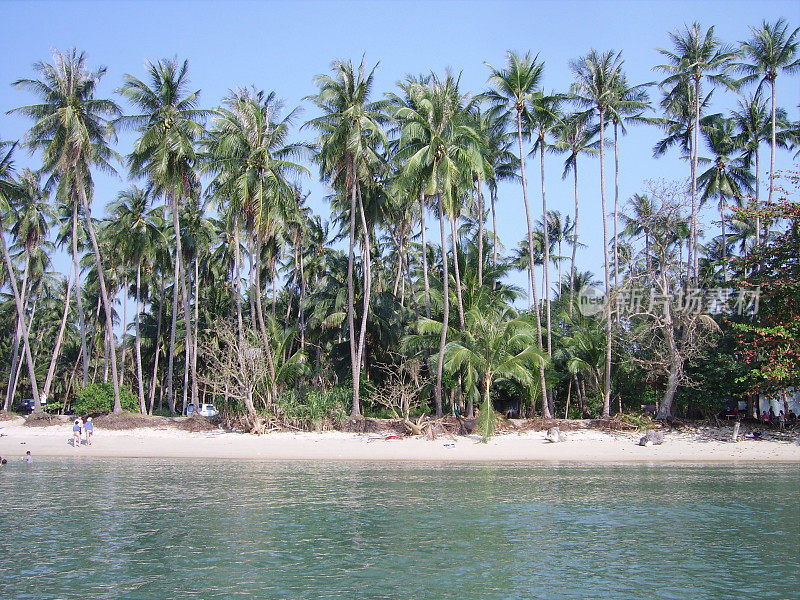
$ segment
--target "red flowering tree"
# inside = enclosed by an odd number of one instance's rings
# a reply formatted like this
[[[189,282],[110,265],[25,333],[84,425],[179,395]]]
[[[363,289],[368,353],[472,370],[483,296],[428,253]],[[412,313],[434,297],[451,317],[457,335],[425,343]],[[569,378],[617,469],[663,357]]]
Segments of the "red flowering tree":
[[[797,200],[800,183],[800,171],[786,175],[791,190],[779,187],[775,189],[779,200],[756,208],[740,209],[734,212],[737,219],[748,220],[760,218],[761,222],[777,231],[776,235],[771,236],[749,255],[734,260],[733,264],[739,275],[739,281],[742,288],[760,289],[758,311],[754,318],[733,324],[737,337],[738,356],[750,367],[747,373],[741,380],[751,394],[777,392],[791,386],[800,386],[800,205]]]

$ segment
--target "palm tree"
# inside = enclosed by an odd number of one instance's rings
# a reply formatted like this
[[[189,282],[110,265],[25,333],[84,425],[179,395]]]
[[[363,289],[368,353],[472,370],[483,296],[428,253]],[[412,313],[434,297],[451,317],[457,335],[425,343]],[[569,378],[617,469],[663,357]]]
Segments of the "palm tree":
[[[779,72],[793,74],[800,70],[800,56],[798,50],[800,43],[797,39],[800,27],[790,32],[788,24],[784,18],[780,18],[773,25],[764,20],[760,28],[751,28],[752,39],[741,43],[740,50],[749,63],[743,63],[737,66],[747,74],[750,80],[761,79],[758,86],[759,90],[765,83],[769,83],[771,94],[771,138],[769,203],[772,199],[775,162],[777,112],[776,105],[776,82]]]
[[[696,22],[682,32],[677,30],[669,33],[673,46],[673,50],[657,49],[669,61],[654,68],[668,75],[660,84],[663,90],[668,90],[668,96],[687,96],[689,109],[694,113],[691,148],[691,179],[693,276],[697,278],[697,236],[697,166],[702,98],[701,84],[705,79],[712,88],[719,83],[734,87],[727,74],[733,63],[736,54],[715,37],[713,26],[704,32],[700,24]]]
[[[261,300],[260,259],[263,246],[277,239],[282,228],[295,217],[298,209],[295,187],[291,179],[307,173],[307,169],[289,159],[302,151],[297,144],[286,144],[288,133],[296,110],[281,118],[282,104],[273,92],[239,89],[223,100],[223,104],[214,120],[214,126],[205,143],[207,150],[206,170],[218,174],[212,185],[212,191],[227,199],[235,219],[241,214],[245,215],[244,223],[248,230],[249,261],[255,280],[251,286],[251,299],[254,306],[271,379],[270,392],[273,402],[276,396],[274,362]]]
[[[361,415],[359,396],[361,360],[364,350],[370,291],[370,244],[360,195],[362,187],[370,183],[377,163],[381,162],[377,149],[386,141],[382,126],[385,118],[382,112],[385,102],[368,102],[374,83],[375,66],[368,73],[363,60],[356,70],[350,61],[336,61],[331,65],[335,76],[319,75],[314,80],[320,92],[310,97],[324,114],[305,123],[319,132],[317,160],[320,164],[323,179],[330,182],[339,193],[350,199],[349,214],[348,297],[348,320],[353,387],[352,417]],[[364,269],[364,307],[360,332],[357,344],[354,317],[353,263],[356,234],[356,218],[360,211],[365,260]]]
[[[544,272],[545,290],[543,295],[546,308],[547,330],[547,345],[548,355],[552,357],[552,336],[550,294],[550,257],[549,220],[546,198],[544,157],[546,149],[550,147],[548,139],[554,135],[563,119],[563,114],[559,108],[563,100],[563,95],[556,94],[546,95],[540,91],[536,91],[531,97],[529,104],[530,109],[526,115],[526,124],[530,137],[534,140],[532,152],[539,150],[540,158],[540,169],[542,196],[542,217],[544,240],[544,261],[543,266]]]
[[[194,170],[197,160],[195,145],[203,133],[202,121],[208,112],[198,109],[199,91],[189,92],[188,61],[179,64],[178,59],[164,59],[154,63],[146,61],[148,83],[126,73],[118,92],[141,112],[118,119],[120,126],[131,128],[141,134],[128,158],[129,174],[134,178],[145,178],[154,194],[163,196],[172,213],[175,242],[173,279],[174,285],[167,382],[167,393],[170,410],[174,411],[173,364],[178,305],[178,285],[183,298],[186,344],[191,347],[190,310],[182,252],[179,215],[181,202],[193,193],[197,186],[196,176]],[[197,410],[197,396],[193,393],[192,401]],[[192,370],[192,380],[196,379],[196,373]]]
[[[92,245],[106,324],[107,344],[109,345],[115,398],[114,411],[121,412],[112,314],[113,310],[107,288],[97,239],[91,217],[91,198],[93,190],[92,167],[111,173],[116,173],[109,161],[116,155],[107,144],[114,135],[113,125],[108,119],[118,117],[122,112],[112,100],[95,98],[95,89],[107,70],[104,66],[93,72],[87,69],[85,54],[74,49],[68,53],[54,52],[52,65],[37,61],[33,68],[40,76],[39,80],[21,79],[12,84],[17,88],[29,90],[44,101],[40,104],[23,106],[12,111],[33,118],[35,123],[26,135],[26,144],[31,151],[42,150],[42,172],[51,174],[46,187],[58,183],[57,196],[64,198],[71,198],[82,203],[87,232]]]
[[[505,106],[514,111],[516,119],[523,198],[526,213],[528,240],[530,279],[532,281],[533,309],[536,318],[539,347],[544,349],[541,331],[541,320],[535,282],[535,263],[533,255],[533,228],[527,194],[527,183],[524,156],[522,122],[529,101],[540,86],[544,65],[538,61],[538,56],[531,59],[530,52],[521,57],[509,51],[505,68],[499,70],[486,63],[491,71],[489,82],[495,89],[485,95],[495,106]],[[546,396],[546,383],[543,365],[540,369],[540,380],[543,397]]]
[[[466,114],[471,100],[459,92],[459,80],[448,72],[443,79],[433,75],[427,84],[413,83],[407,92],[416,99],[412,105],[407,104],[394,109],[394,117],[400,122],[400,143],[396,158],[404,164],[405,175],[412,180],[425,182],[424,195],[436,198],[441,237],[443,300],[444,315],[440,338],[440,351],[438,356],[436,386],[434,391],[437,416],[442,416],[443,349],[446,343],[449,320],[449,276],[445,224],[445,214],[450,214],[454,265],[458,260],[458,249],[454,223],[460,213],[459,196],[474,173],[484,168],[477,148],[481,141]],[[459,301],[459,315],[463,314],[463,304]]]
[[[132,185],[126,190],[119,193],[116,200],[109,208],[112,221],[112,237],[117,248],[127,264],[134,266],[136,272],[135,295],[136,308],[135,325],[135,359],[140,411],[146,414],[145,394],[141,350],[140,317],[143,310],[142,299],[142,266],[153,253],[156,246],[166,244],[161,231],[163,227],[162,211],[158,208],[149,208],[151,196],[148,191]]]
[[[544,353],[536,347],[536,332],[528,320],[518,318],[515,312],[508,306],[483,306],[475,305],[467,313],[467,326],[458,340],[448,343],[444,349],[445,361],[449,371],[465,369],[480,386],[480,392],[483,399],[481,414],[484,441],[493,434],[494,410],[492,406],[490,391],[493,382],[498,378],[511,380],[528,387],[534,384],[535,378],[530,371],[547,362]]]
[[[573,303],[575,284],[575,259],[579,236],[578,158],[579,154],[596,155],[599,151],[599,142],[596,137],[599,130],[597,126],[593,125],[587,113],[576,113],[562,121],[556,132],[556,141],[553,147],[558,151],[567,153],[561,178],[565,179],[571,169],[573,171],[574,195],[575,202],[571,241],[572,250],[570,268],[570,297],[569,310],[571,315]]]
[[[629,87],[624,73],[620,72],[616,80],[616,93],[611,105],[610,118],[614,127],[615,194],[614,199],[614,215],[613,219],[614,233],[614,259],[615,287],[619,286],[618,277],[619,273],[618,240],[619,181],[619,135],[627,133],[626,124],[646,122],[643,116],[644,112],[650,108],[649,99],[645,88],[651,84],[643,84]]]
[[[621,215],[624,225],[622,235],[633,236],[644,235],[645,243],[645,258],[647,271],[650,272],[651,255],[650,254],[650,235],[651,237],[650,225],[653,221],[656,209],[652,200],[645,194],[640,194],[636,193],[628,201],[631,211],[630,215],[624,213]]]
[[[711,164],[710,168],[698,176],[698,185],[703,191],[700,201],[704,202],[713,195],[718,196],[718,207],[721,223],[721,247],[724,283],[727,283],[726,251],[727,247],[726,233],[725,199],[734,199],[741,205],[743,194],[752,190],[754,177],[747,167],[743,158],[732,158],[732,154],[740,149],[735,136],[735,124],[733,120],[715,114],[713,120],[703,130],[708,146],[715,155],[715,159],[700,159]]]
[[[16,144],[8,144],[0,141],[0,152],[7,146],[9,147],[0,157],[0,245],[8,275],[8,279],[12,289],[22,336],[24,349],[34,401],[33,406],[34,411],[40,411],[39,394],[35,371],[35,364],[31,352],[29,340],[29,332],[24,308],[17,284],[16,276],[5,240],[3,218],[9,211],[8,200],[16,197],[20,192],[18,184],[13,179],[13,154]]]
[[[603,228],[603,249],[605,284],[606,294],[610,291],[608,244],[607,211],[605,189],[604,149],[605,141],[604,132],[605,118],[616,97],[619,77],[622,65],[621,53],[610,51],[599,54],[592,49],[588,55],[572,62],[570,66],[578,79],[572,88],[572,93],[579,104],[596,110],[599,116],[600,134],[600,185]],[[603,418],[608,418],[610,414],[611,376],[611,312],[606,310],[606,353]]]
[[[31,264],[37,262],[37,251],[46,239],[55,216],[49,203],[47,191],[42,189],[39,174],[25,168],[21,173],[18,184],[19,193],[13,202],[10,232],[25,257],[21,289],[21,302],[26,310],[33,291],[41,281],[45,273],[45,264],[39,264],[39,268]],[[6,404],[10,405],[16,391],[19,355],[19,343],[21,339],[21,324],[18,320],[13,345],[11,367]],[[33,314],[30,315],[29,330],[33,320]],[[43,398],[47,398],[47,389],[43,394]]]

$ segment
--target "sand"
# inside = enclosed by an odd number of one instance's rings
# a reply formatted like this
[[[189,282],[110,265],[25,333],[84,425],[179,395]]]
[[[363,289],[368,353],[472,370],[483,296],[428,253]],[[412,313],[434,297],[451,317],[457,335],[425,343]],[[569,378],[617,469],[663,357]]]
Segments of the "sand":
[[[90,457],[199,458],[277,460],[427,461],[455,462],[460,461],[559,461],[588,463],[595,462],[720,462],[779,461],[800,462],[800,437],[797,433],[782,440],[741,440],[736,443],[725,441],[729,434],[725,429],[712,429],[691,433],[666,433],[664,445],[645,447],[637,445],[641,433],[607,433],[594,430],[568,431],[565,441],[558,443],[547,442],[544,432],[524,432],[499,435],[482,444],[479,436],[441,436],[433,440],[419,438],[387,439],[387,435],[335,432],[275,432],[261,436],[220,430],[189,432],[173,428],[145,428],[122,431],[96,429],[92,446],[73,447],[71,425],[40,427],[24,427],[22,419],[0,422],[0,456],[16,460],[30,450],[34,457],[85,456]]]

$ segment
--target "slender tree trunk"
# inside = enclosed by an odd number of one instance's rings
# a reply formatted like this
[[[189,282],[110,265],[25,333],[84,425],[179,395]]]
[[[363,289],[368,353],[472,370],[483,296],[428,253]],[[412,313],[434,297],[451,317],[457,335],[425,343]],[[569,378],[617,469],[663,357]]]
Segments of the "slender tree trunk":
[[[136,305],[135,328],[135,353],[137,380],[137,386],[141,413],[146,415],[147,409],[145,401],[144,383],[141,352],[140,319],[140,315],[142,311],[141,300],[141,258],[137,259],[136,274]]]
[[[575,205],[573,233],[570,273],[570,292],[569,315],[572,316],[575,278],[576,274],[575,269],[575,262],[579,236],[579,204],[578,181],[578,176],[577,155],[573,165],[574,179],[574,197]]]
[[[770,157],[770,174],[768,202],[772,203],[774,183],[775,160],[776,140],[776,105],[775,101],[776,95],[776,80],[771,78],[771,134]]]
[[[358,363],[361,357],[357,354],[356,341],[356,335],[354,313],[354,283],[353,279],[354,261],[355,233],[356,205],[356,185],[355,174],[352,172],[352,182],[350,194],[350,228],[347,281],[348,289],[348,316],[349,340],[351,359],[351,372],[353,380],[353,389],[351,417],[360,417],[359,382],[356,376],[358,372]]]
[[[76,201],[73,204],[72,227],[72,251],[73,267],[75,275],[75,291],[77,306],[82,359],[82,385],[85,387],[88,383],[89,359],[89,354],[87,349],[85,316],[83,310],[82,293],[78,255],[78,242],[77,238],[78,222],[78,205]]]
[[[160,278],[160,289],[158,310],[157,319],[157,330],[154,342],[154,362],[153,373],[150,390],[149,401],[149,414],[152,415],[155,396],[155,391],[158,378],[158,370],[160,350],[160,339],[162,323],[163,305],[163,301],[165,290],[165,282],[163,273]]]
[[[179,207],[176,196],[173,208],[173,225],[175,229],[176,239],[176,256],[181,263],[179,271],[179,276],[182,296],[184,300],[183,309],[184,309],[185,331],[185,345],[190,351],[193,347],[191,321],[191,313],[190,298],[187,287],[187,269],[184,268],[183,263],[182,243],[180,235]],[[196,373],[194,365],[194,361],[190,361],[190,371],[192,389],[196,389]],[[196,396],[192,400],[196,400]]]
[[[422,258],[423,278],[425,290],[425,304],[426,316],[429,320],[431,317],[430,289],[428,270],[427,254],[426,231],[425,211],[426,211],[424,191],[420,191],[420,222],[421,230],[422,252]]]
[[[533,231],[527,194],[527,181],[525,171],[525,166],[521,120],[521,112],[517,109],[517,127],[520,157],[521,174],[523,191],[523,197],[526,216],[528,241],[530,278],[533,301],[533,308],[536,320],[538,341],[540,349],[544,349],[542,335],[541,318],[536,290],[535,265],[533,247]],[[541,378],[542,384],[545,384],[543,368],[542,369]],[[546,391],[546,386],[542,388],[543,397]]]
[[[29,267],[29,255],[26,251],[21,290],[21,301],[23,308],[23,315],[18,317],[13,342],[12,357],[6,396],[6,406],[10,407],[13,401],[16,389],[16,381],[19,371],[18,366],[20,362],[19,348],[24,324],[23,321],[26,310]],[[0,235],[3,235],[1,229]]]
[[[600,123],[600,162],[601,184],[601,197],[603,232],[603,250],[605,283],[606,293],[608,296],[610,289],[608,246],[607,210],[605,192],[604,146],[604,111],[599,109]],[[606,347],[605,370],[604,392],[603,401],[603,418],[610,418],[611,370],[611,316],[610,307],[606,307],[605,311],[606,329]]]
[[[454,274],[456,289],[456,293],[458,304],[459,323],[461,331],[465,331],[465,323],[463,299],[461,285],[460,269],[458,257],[458,237],[457,232],[456,217],[452,216],[450,220],[451,228],[451,236],[454,261]]]
[[[55,344],[51,358],[42,394],[45,398],[49,397],[50,389],[54,376],[57,363],[59,356],[67,321],[73,284],[74,270],[72,270],[67,285],[65,295],[65,306]]]
[[[698,229],[697,206],[697,172],[699,136],[700,104],[699,96],[700,92],[700,84],[699,79],[695,79],[694,85],[695,91],[695,121],[693,133],[692,151],[691,196],[692,226],[692,267],[693,277],[696,282],[698,276]]]
[[[614,288],[619,288],[619,262],[618,239],[618,216],[619,194],[619,165],[618,142],[618,123],[615,119],[614,124],[614,150],[615,172],[615,191],[613,221],[613,232],[614,240],[613,244],[614,252]],[[619,314],[617,314],[617,322],[619,322]]]
[[[758,149],[756,146],[755,155],[755,175],[756,179],[755,194],[755,206],[756,210],[760,210],[760,176],[759,153]],[[760,215],[757,214],[755,222],[755,244],[757,247],[760,245],[761,223]],[[758,147],[759,140],[755,141]]]
[[[479,177],[477,180],[478,206],[478,283],[479,287],[483,287],[484,241],[484,200],[482,190],[481,180]]]
[[[268,370],[270,381],[270,403],[274,402],[277,398],[276,385],[276,378],[270,338],[266,325],[263,312],[263,305],[261,293],[260,278],[260,264],[261,242],[260,234],[256,234],[255,252],[250,261],[255,264],[255,280],[254,284],[255,292],[255,302],[256,314],[264,348],[265,355],[267,359]]]
[[[243,347],[243,337],[244,333],[242,312],[241,299],[241,263],[240,248],[238,234],[238,223],[234,222],[233,226],[234,232],[234,242],[235,248],[234,257],[234,279],[235,305],[240,347]]]
[[[110,346],[109,350],[112,374],[111,372],[114,394],[114,405],[113,412],[118,413],[122,411],[120,400],[119,385],[116,356],[116,347],[113,329],[112,311],[112,307],[109,300],[99,248],[91,219],[91,210],[85,190],[82,185],[78,186],[84,208],[88,234],[93,248],[100,289],[105,315],[106,327],[108,339]]]
[[[124,384],[124,376],[126,353],[126,349],[125,338],[127,326],[127,311],[128,285],[127,274],[124,278],[123,287],[124,290],[123,295],[123,319],[122,342],[122,348],[119,375],[119,385],[121,389]]]
[[[24,360],[18,360],[14,373],[14,383],[11,392],[11,398],[15,397],[17,387],[20,380],[22,368]],[[29,332],[30,332],[34,324],[34,320],[38,299],[33,302],[30,316],[27,327]],[[36,361],[36,354],[32,353],[34,364]],[[37,345],[41,339],[40,335],[37,339]],[[41,398],[36,398],[40,405],[41,403]]]
[[[542,296],[546,306],[547,334],[547,345],[548,355],[552,357],[552,338],[551,315],[550,290],[550,281],[549,277],[550,261],[549,222],[549,218],[546,199],[545,186],[544,148],[545,144],[544,136],[541,136],[539,145],[540,151],[541,175],[543,228],[544,232],[544,275],[545,289]]]
[[[728,281],[727,270],[727,245],[726,230],[724,210],[724,201],[721,191],[719,197],[719,210],[721,221],[722,249],[723,280],[726,285]]]
[[[492,218],[493,234],[493,268],[496,272],[493,276],[493,290],[496,289],[497,281],[496,273],[498,260],[498,240],[497,235],[496,212],[496,190],[491,187],[490,194]]]
[[[192,384],[191,388],[192,394],[192,403],[197,411],[199,411],[198,388],[198,383],[196,375],[197,371],[198,349],[199,325],[199,258],[197,253],[195,253],[195,277],[194,308],[194,323],[192,359],[192,371],[195,375],[192,380]]]
[[[446,344],[448,326],[449,322],[449,283],[448,262],[446,246],[445,220],[443,202],[441,195],[438,195],[438,214],[440,225],[441,249],[443,265],[443,325],[440,339],[439,350],[437,360],[437,369],[435,393],[435,405],[437,418],[441,418],[443,414],[442,405],[442,395],[443,391],[442,387],[444,355],[444,348]]]
[[[360,218],[363,231],[363,244],[364,264],[363,268],[364,290],[363,311],[359,337],[357,359],[356,365],[357,369],[354,374],[354,387],[357,380],[360,384],[361,362],[362,360],[366,362],[366,355],[365,340],[369,311],[369,306],[371,291],[371,251],[369,231],[365,217],[360,187],[361,186],[357,186],[357,195]]]

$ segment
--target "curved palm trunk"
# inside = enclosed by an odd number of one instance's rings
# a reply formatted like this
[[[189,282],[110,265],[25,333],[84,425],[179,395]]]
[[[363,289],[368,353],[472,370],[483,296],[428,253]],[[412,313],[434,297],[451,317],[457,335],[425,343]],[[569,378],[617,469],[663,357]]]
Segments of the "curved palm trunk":
[[[605,284],[606,294],[609,295],[610,285],[608,251],[608,241],[607,212],[605,192],[604,147],[604,111],[599,109],[600,123],[600,163],[601,185],[601,198],[604,248],[603,249]],[[604,392],[603,399],[603,418],[610,418],[611,370],[611,318],[610,305],[605,309],[606,327],[606,347],[605,370]]]
[[[84,208],[88,234],[93,248],[96,266],[105,316],[107,337],[110,358],[112,383],[114,391],[114,405],[113,412],[118,413],[122,411],[119,390],[119,381],[117,368],[115,339],[113,330],[112,309],[109,299],[98,245],[91,219],[91,210],[84,187],[79,186],[79,191]]]
[[[59,357],[69,312],[69,308],[73,283],[74,269],[70,274],[65,294],[65,306],[56,340],[50,362],[42,394],[44,398],[49,397],[50,388],[54,377],[56,365]]]
[[[574,175],[574,197],[575,205],[572,247],[570,273],[570,292],[569,315],[572,316],[574,292],[575,274],[575,266],[576,252],[578,244],[579,208],[578,177],[577,156],[573,165]]]
[[[360,360],[356,350],[356,341],[354,317],[354,291],[353,274],[354,264],[355,230],[356,204],[356,182],[353,177],[350,194],[350,229],[348,263],[347,281],[348,289],[348,319],[350,354],[351,356],[351,372],[353,380],[353,390],[351,414],[352,417],[360,417],[359,382],[356,376],[358,368],[357,362]]]
[[[25,316],[18,316],[15,334],[13,341],[12,357],[5,404],[7,410],[11,405],[16,391],[17,379],[19,371],[20,358],[19,353],[20,342],[22,338],[23,320]],[[27,293],[29,269],[29,255],[26,251],[21,290],[21,303],[23,307],[23,315],[25,311]]]
[[[80,280],[80,273],[78,257],[78,243],[77,238],[78,216],[78,209],[77,202],[73,202],[72,229],[72,251],[73,267],[75,275],[76,297],[82,358],[82,384],[84,387],[88,384],[89,358],[86,336],[86,326],[85,317],[83,309],[82,292]]]
[[[726,285],[728,280],[727,271],[727,246],[726,229],[724,211],[724,201],[722,193],[720,191],[719,198],[719,210],[721,222],[722,248],[723,279]]]
[[[544,237],[544,282],[545,288],[543,294],[543,299],[546,305],[547,335],[547,343],[548,355],[552,357],[552,338],[551,315],[550,290],[550,281],[549,277],[550,259],[549,226],[545,187],[545,178],[544,151],[545,141],[543,136],[540,136],[540,151],[541,177],[542,199],[542,209]]]
[[[446,243],[445,220],[443,202],[440,194],[438,200],[438,214],[440,225],[441,248],[443,268],[443,324],[439,347],[437,362],[437,369],[435,393],[435,405],[437,418],[443,416],[442,403],[442,397],[443,391],[442,387],[444,355],[444,348],[446,344],[447,333],[449,322],[449,273]]]
[[[425,212],[426,208],[424,191],[420,191],[420,222],[421,230],[422,252],[422,258],[423,278],[425,290],[425,304],[426,316],[429,320],[431,317],[430,288],[428,271],[427,252],[426,231]]]
[[[17,311],[17,315],[21,323],[24,353],[28,366],[29,376],[34,399],[33,410],[37,411],[41,410],[39,399],[40,397],[35,374],[35,364],[33,360],[30,348],[27,323],[25,321],[24,309],[17,285],[10,256],[6,245],[4,236],[0,232],[0,244],[2,248],[3,257],[6,265]],[[2,229],[2,223],[0,220],[0,229]]]

